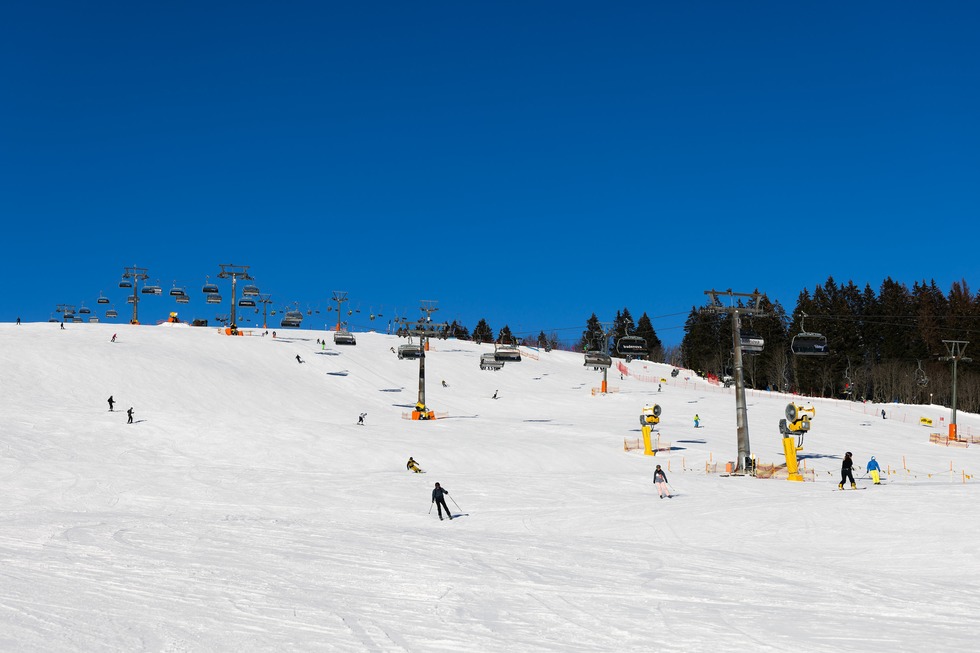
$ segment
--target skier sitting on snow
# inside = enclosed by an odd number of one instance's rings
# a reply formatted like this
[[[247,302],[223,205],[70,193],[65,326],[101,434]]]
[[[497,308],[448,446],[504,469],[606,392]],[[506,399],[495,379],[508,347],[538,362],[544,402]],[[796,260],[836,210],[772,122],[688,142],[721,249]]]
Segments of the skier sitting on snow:
[[[416,462],[412,456],[408,460],[406,467],[408,468],[406,469],[415,473],[423,473],[417,462]]]

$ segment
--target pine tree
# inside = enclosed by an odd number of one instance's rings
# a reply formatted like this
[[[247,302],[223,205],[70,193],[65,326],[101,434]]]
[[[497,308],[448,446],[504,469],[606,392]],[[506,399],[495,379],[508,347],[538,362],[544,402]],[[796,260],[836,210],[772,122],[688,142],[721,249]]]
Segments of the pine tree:
[[[606,342],[605,333],[595,313],[593,313],[587,322],[586,330],[583,332],[579,347],[581,351],[596,351],[607,352],[607,347]]]
[[[516,344],[514,337],[508,325],[505,325],[500,331],[496,342],[503,344]]]
[[[474,329],[472,337],[473,341],[479,343],[489,343],[494,341],[493,331],[485,319],[481,319]]]
[[[663,345],[655,331],[648,315],[644,312],[639,319],[634,334],[645,339],[648,353],[647,358],[652,361],[663,361]]]

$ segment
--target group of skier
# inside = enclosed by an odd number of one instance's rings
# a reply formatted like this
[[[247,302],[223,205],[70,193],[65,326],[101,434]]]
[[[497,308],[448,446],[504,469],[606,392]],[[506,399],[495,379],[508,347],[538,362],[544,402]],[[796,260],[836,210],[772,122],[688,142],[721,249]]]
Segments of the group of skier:
[[[844,490],[844,483],[849,481],[852,489],[858,489],[853,474],[854,462],[853,464],[852,452],[846,452],[842,462],[841,473],[841,480],[837,487]],[[876,460],[875,456],[871,456],[866,468],[874,484],[881,485],[880,475],[881,469],[879,464]]]
[[[126,411],[127,413],[128,419],[127,423],[130,424],[134,423],[133,417],[134,413],[133,407],[131,407]],[[114,412],[114,407],[115,401],[111,394],[107,401],[109,406],[109,412]]]

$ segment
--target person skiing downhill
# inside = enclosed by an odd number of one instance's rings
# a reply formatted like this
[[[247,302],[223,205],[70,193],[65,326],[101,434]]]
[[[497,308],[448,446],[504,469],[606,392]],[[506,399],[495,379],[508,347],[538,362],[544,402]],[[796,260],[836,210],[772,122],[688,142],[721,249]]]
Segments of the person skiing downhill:
[[[873,484],[881,484],[880,479],[880,464],[876,461],[875,456],[871,456],[871,458],[866,467],[873,481]]]
[[[445,509],[446,514],[451,521],[453,518],[447,505],[444,498],[444,494],[448,494],[448,490],[443,489],[438,482],[436,482],[432,493],[432,503],[435,503],[437,507],[437,512],[441,521],[442,519],[443,521],[442,510]]]
[[[297,354],[296,357],[297,362],[301,364],[304,363],[304,362],[300,356],[301,355]]]
[[[697,413],[694,417],[694,426],[695,428],[699,428],[700,418],[698,414]]]
[[[117,334],[113,334],[110,341],[111,342],[113,343],[117,341],[116,340]]]
[[[668,498],[672,498],[672,496],[667,489],[668,481],[665,472],[662,470],[661,465],[657,464],[653,478],[653,482],[657,487],[660,499],[664,498],[665,493]]]
[[[110,412],[113,412],[114,400],[112,396],[111,395],[108,399],[109,409]]]
[[[406,469],[415,473],[424,473],[419,466],[412,456],[407,460]]]
[[[367,413],[365,413],[367,412],[359,414],[357,425],[364,425],[364,418],[366,417]]]
[[[853,466],[852,453],[850,452],[846,452],[841,469],[841,481],[839,484],[839,489],[843,489],[845,480],[849,480],[852,489],[856,489],[856,483],[852,471]]]
[[[133,422],[133,407],[131,407],[127,410],[128,420],[127,424],[132,424]]]

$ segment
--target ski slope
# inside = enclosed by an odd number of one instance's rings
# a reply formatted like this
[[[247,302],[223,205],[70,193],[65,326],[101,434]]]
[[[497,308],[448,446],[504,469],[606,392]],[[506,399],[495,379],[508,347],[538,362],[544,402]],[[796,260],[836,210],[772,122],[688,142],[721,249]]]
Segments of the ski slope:
[[[610,394],[592,394],[600,379],[575,353],[541,351],[496,372],[479,370],[478,357],[493,347],[452,340],[434,341],[426,359],[427,405],[446,418],[426,423],[402,419],[418,399],[418,362],[396,359],[397,337],[358,332],[356,347],[334,347],[329,332],[300,330],[235,338],[204,327],[44,323],[0,326],[0,651],[709,651],[973,650],[980,627],[979,485],[980,445],[964,449],[932,445],[918,418],[948,419],[948,408],[892,405],[878,406],[816,399],[816,414],[802,454],[815,480],[804,484],[706,473],[706,464],[733,460],[736,451],[734,394],[682,371],[675,379],[667,366],[634,360],[623,379],[610,369]],[[762,462],[782,462],[778,421],[792,396],[749,391],[748,414],[753,454]],[[848,449],[862,468],[872,454],[893,473],[865,491],[836,491],[841,457]],[[663,406],[660,436],[672,448],[653,457],[624,449],[624,438],[640,438],[638,412],[651,401]],[[447,488],[456,519],[442,522],[428,508],[435,481]],[[675,497],[659,500],[650,479],[656,463],[667,469]],[[959,413],[960,431],[980,434],[978,416]],[[405,472],[412,455],[428,473]]]

